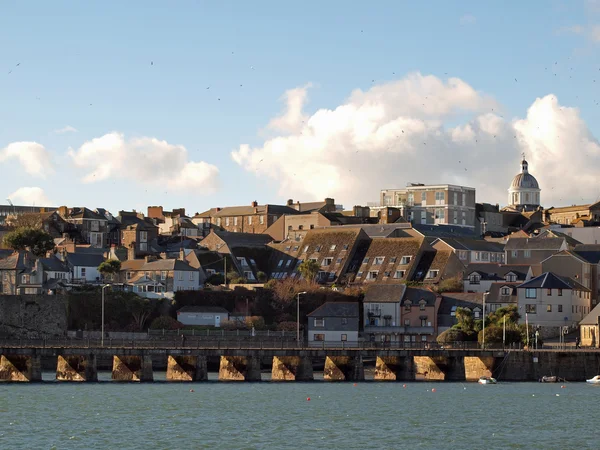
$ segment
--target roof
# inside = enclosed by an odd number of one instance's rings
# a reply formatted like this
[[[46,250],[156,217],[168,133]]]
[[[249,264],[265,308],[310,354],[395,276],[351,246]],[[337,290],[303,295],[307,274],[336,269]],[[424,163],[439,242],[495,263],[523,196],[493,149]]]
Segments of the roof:
[[[442,241],[452,248],[458,250],[480,251],[495,252],[499,253],[504,251],[504,247],[502,244],[494,242],[490,242],[483,239],[457,238],[448,238],[442,237],[431,243],[433,244],[438,241]]]
[[[525,173],[520,173],[515,176],[511,184],[511,189],[517,189],[521,188],[530,189],[539,189],[538,183],[535,177],[527,172],[523,172]]]
[[[598,323],[598,316],[600,316],[600,304],[598,304],[582,319],[583,320],[579,322],[579,325],[597,325]]]
[[[326,302],[318,308],[306,316],[311,317],[344,317],[359,318],[359,304],[356,302]]]
[[[514,273],[519,281],[525,281],[528,272],[531,266],[527,265],[503,264],[484,263],[468,264],[464,272],[466,280],[471,273],[478,272],[483,280],[503,280],[508,273]]]
[[[271,236],[264,234],[233,232],[224,231],[213,229],[212,232],[220,238],[232,249],[236,247],[263,247],[273,240]]]
[[[407,288],[405,284],[372,284],[367,288],[364,299],[365,302],[390,303],[401,302],[405,294]]]
[[[440,224],[436,225],[426,224],[415,224],[411,227],[425,236],[430,237],[449,237],[447,238],[457,237],[476,238],[477,236],[473,228],[469,228],[453,225]]]
[[[519,238],[509,237],[504,249],[508,251],[515,250],[544,250],[559,251],[563,246],[566,240],[562,238]]]
[[[0,259],[0,270],[23,270],[27,268],[24,262],[24,252],[14,252],[9,256],[3,259]]]
[[[224,313],[228,314],[229,313],[226,309],[222,307],[212,306],[185,306],[177,310],[177,314],[184,313]]]
[[[411,228],[410,224],[404,223],[395,223],[393,224],[354,224],[338,226],[333,227],[337,229],[359,228],[363,230],[369,237],[374,238],[388,237],[392,236],[397,237],[415,237],[401,230],[409,229]]]
[[[177,259],[169,258],[171,259],[159,259],[146,262],[146,259],[137,259],[124,261],[121,266],[121,270],[138,271],[194,271],[198,270],[190,266],[187,262]]]
[[[505,282],[496,282],[491,284],[489,291],[488,303],[517,303],[517,293],[516,289],[521,283]],[[509,287],[511,292],[508,295],[502,294],[502,288]]]
[[[415,288],[411,287],[407,287],[406,290],[404,301],[409,301],[413,304],[418,304],[422,300],[426,301],[427,306],[434,306],[437,298],[437,295],[429,289]]]
[[[548,230],[548,229],[541,232],[537,237],[542,239],[553,238],[564,238],[570,246],[575,246],[583,243],[569,235],[564,233],[553,230]]]
[[[518,286],[519,289],[531,288],[540,289],[556,289],[579,290],[588,291],[588,289],[573,280],[566,277],[561,277],[551,272],[547,272],[535,278]]]
[[[67,260],[72,266],[87,267],[98,267],[105,259],[103,254],[79,252],[74,253],[67,253]]]
[[[288,214],[297,214],[300,212],[295,209],[287,206],[266,204],[267,205],[247,206],[235,206],[223,208],[219,211],[211,212],[211,216],[216,217],[241,216],[245,215],[266,214],[275,214],[279,215]],[[195,217],[203,217],[203,213]]]
[[[552,207],[545,210],[551,214],[554,213],[558,213],[575,212],[585,210],[585,211],[589,211],[590,207],[591,207],[597,204],[586,204],[582,205],[574,205],[563,207]]]
[[[83,219],[98,220],[107,221],[106,217],[100,214],[85,207],[82,208],[76,207],[70,209],[68,214],[68,218],[73,219]]]
[[[482,307],[483,299],[483,293],[443,293],[438,312],[438,327],[451,327],[456,323],[456,319],[451,314],[457,307],[468,308],[472,310],[476,307]]]
[[[600,245],[590,245],[580,244],[574,248],[573,252],[588,262],[594,264],[600,263]]]
[[[68,269],[61,260],[53,256],[49,258],[39,258],[38,261],[42,266],[44,270],[48,271],[63,272],[67,272]]]

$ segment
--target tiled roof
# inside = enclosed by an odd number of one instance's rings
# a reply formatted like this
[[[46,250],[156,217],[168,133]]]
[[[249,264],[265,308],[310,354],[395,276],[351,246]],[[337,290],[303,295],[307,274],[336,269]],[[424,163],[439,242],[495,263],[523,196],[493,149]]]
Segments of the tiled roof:
[[[211,214],[212,217],[220,217],[239,216],[261,214],[275,214],[279,215],[288,214],[299,214],[298,210],[282,205],[276,205],[266,204],[268,205],[248,206],[240,206],[226,207],[217,212]]]
[[[0,270],[24,270],[26,267],[24,263],[24,257],[22,252],[16,252],[7,257],[0,260]]]
[[[159,259],[152,261],[146,262],[144,258],[137,260],[127,260],[122,263],[121,270],[138,271],[194,271],[198,270],[190,266],[187,262],[177,259]]]
[[[482,306],[483,302],[483,293],[442,293],[442,299],[439,310],[439,315],[450,315],[452,311],[452,306],[461,307],[467,307],[472,309],[476,306]]]
[[[77,251],[76,253],[67,253],[67,260],[71,266],[85,267],[93,267],[97,268],[105,259],[102,254],[92,253],[86,253]]]
[[[565,240],[562,238],[517,238],[509,237],[509,238],[505,246],[505,251],[520,250],[548,250],[559,251],[564,244]]]
[[[401,302],[405,294],[407,288],[405,284],[373,284],[367,287],[364,299],[364,302],[373,302],[380,303]]]
[[[600,245],[586,245],[582,244],[575,247],[574,252],[579,256],[588,262],[594,264],[600,263]]]
[[[46,271],[67,272],[68,269],[61,260],[53,256],[49,258],[39,258],[38,261]]]
[[[273,240],[269,235],[264,234],[244,233],[222,231],[214,229],[211,231],[216,234],[220,238],[232,249],[236,247],[263,247]]]
[[[503,280],[508,273],[512,273],[517,276],[517,280],[521,281],[525,280],[530,267],[531,266],[525,265],[497,264],[490,263],[468,264],[463,275],[466,280],[474,272],[480,273],[482,280]]]
[[[85,207],[81,208],[76,207],[69,210],[69,218],[76,219],[90,219],[103,221],[107,221],[106,217],[101,215],[96,212],[89,209]]]
[[[406,291],[404,298],[404,301],[409,300],[413,304],[418,304],[422,300],[426,301],[427,306],[434,306],[437,296],[435,293],[428,289],[408,287],[407,286]]]
[[[449,246],[454,249],[459,250],[478,251],[497,252],[503,252],[505,247],[501,244],[494,242],[489,242],[485,240],[481,239],[455,238],[439,238],[439,240],[445,242]]]
[[[359,304],[354,302],[326,302],[318,308],[306,316],[311,317],[317,317],[321,318],[330,317],[345,317],[350,318],[359,317]]]
[[[455,238],[460,237],[469,238],[473,238],[477,237],[473,229],[452,225],[447,225],[443,224],[439,225],[415,224],[411,226],[425,236],[430,237],[438,237]]]
[[[402,282],[402,279],[394,278],[394,273],[398,270],[406,270],[406,277],[416,262],[420,250],[424,243],[423,237],[422,239],[412,238],[397,238],[373,239],[370,244],[359,270],[363,273],[362,279],[367,277],[369,272],[378,270],[377,281],[383,282],[387,271],[390,275],[386,281]],[[407,264],[402,264],[402,257],[409,256],[411,261]],[[384,258],[381,264],[377,264],[378,258]],[[357,276],[356,281],[364,281]]]
[[[579,322],[579,325],[597,325],[598,323],[598,316],[600,316],[600,304],[597,304],[590,312],[590,313],[585,316],[582,321]]]
[[[547,272],[529,281],[519,285],[518,288],[523,289],[529,288],[554,289],[563,289],[572,290],[572,289],[588,291],[588,289],[573,280],[569,279],[565,277],[561,277],[550,272]]]
[[[519,281],[515,283],[509,282],[496,282],[491,284],[489,292],[489,296],[487,300],[488,303],[516,303],[518,300],[516,287],[520,285]],[[508,295],[502,294],[502,288],[508,287],[510,290]]]

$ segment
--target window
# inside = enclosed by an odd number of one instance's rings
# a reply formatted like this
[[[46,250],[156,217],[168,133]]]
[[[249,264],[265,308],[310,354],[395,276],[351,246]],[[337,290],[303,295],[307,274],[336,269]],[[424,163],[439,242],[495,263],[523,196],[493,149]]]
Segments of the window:
[[[508,273],[505,278],[507,282],[516,282],[517,280],[517,276],[515,274],[511,273]]]
[[[145,231],[140,231],[140,242],[146,242],[147,240],[147,232]]]
[[[234,217],[233,220],[234,227],[235,226],[239,225],[238,224],[238,217]]]
[[[301,230],[299,231],[303,230],[303,225],[299,225],[298,228],[298,230]],[[290,227],[291,229],[291,226]]]
[[[347,341],[347,334],[341,334],[341,341]]]
[[[230,222],[230,218],[228,217],[226,217],[225,220],[225,225],[228,226],[229,226]]]
[[[342,258],[337,258],[336,263],[337,264],[341,264],[343,260]]]
[[[373,280],[377,279],[379,271],[369,271],[367,278],[369,280]]]
[[[396,263],[397,259],[396,257],[391,257],[390,259],[390,263]]]
[[[534,304],[526,304],[526,313],[532,314],[536,314],[536,305]]]
[[[453,194],[453,199],[454,199],[453,203],[454,205],[458,205],[458,194],[459,193],[455,192]]]
[[[395,273],[394,278],[399,279],[404,278],[406,271],[404,270],[397,270]]]
[[[426,302],[425,300],[421,300],[419,303],[419,307],[420,311],[425,311],[426,307]]]
[[[160,275],[160,279],[163,281],[167,279],[167,271],[161,271]]]
[[[259,218],[259,222],[261,225],[264,224],[264,215],[260,215]]]
[[[195,275],[193,271],[190,271],[189,274],[189,281],[194,281],[195,277],[194,275]]]
[[[427,319],[425,319],[421,318],[420,321],[420,326],[422,327],[426,327],[427,325]]]
[[[309,247],[310,246],[306,245],[303,250],[303,254],[304,253],[308,252],[309,248]]]
[[[480,284],[480,280],[481,278],[479,274],[475,273],[469,276],[469,284],[474,285],[478,285]]]
[[[563,292],[563,290],[561,289],[556,290],[558,291],[557,295],[560,296],[562,296]]]
[[[563,312],[562,304],[561,306],[560,304],[556,306],[558,306],[558,312]]]
[[[412,256],[403,256],[401,259],[400,264],[405,265],[409,264],[411,261]]]
[[[422,335],[421,337],[421,341],[424,342],[428,341],[427,340],[427,336],[426,335]]]
[[[468,258],[468,252],[463,250],[459,250],[458,253],[459,259],[463,260],[467,260]]]
[[[291,247],[292,246],[286,246],[285,249],[285,251],[290,251]]]
[[[502,287],[501,290],[501,294],[504,295],[510,295],[510,288],[508,287]]]
[[[147,251],[147,243],[145,242],[143,242],[139,244],[140,250],[140,251],[144,252]]]
[[[23,275],[22,276],[22,283],[25,284],[29,284],[30,276],[25,274]]]
[[[384,277],[387,278],[389,278],[391,274],[391,272],[389,271],[385,271],[384,273]]]
[[[285,267],[288,268],[289,268],[292,262],[292,259],[290,259],[286,261]]]
[[[324,341],[325,339],[325,335],[323,334],[314,334],[314,341]]]
[[[422,202],[426,202],[427,196],[426,192],[422,192],[421,195],[421,200]]]
[[[315,318],[314,321],[314,326],[317,327],[324,327],[324,319],[322,318]]]
[[[344,244],[343,246],[343,250],[348,250],[349,246],[348,244]]]
[[[524,250],[524,257],[526,258],[530,258],[531,256],[531,250]]]
[[[294,252],[297,252],[299,250],[299,246],[294,246],[293,249]]]
[[[80,270],[81,277],[85,277],[86,275],[86,268],[84,267],[83,266]]]
[[[406,300],[404,303],[404,307],[405,311],[410,311],[412,306],[412,304],[410,300]]]
[[[179,281],[183,281],[184,277],[183,276],[183,272],[181,271],[179,271],[178,279]]]
[[[449,314],[453,317],[457,316],[456,315],[456,312],[457,306],[452,306],[451,310],[451,314]]]
[[[252,225],[252,216],[248,216],[248,224],[251,225]]]
[[[220,228],[222,221],[221,223],[221,218],[217,218],[217,226],[219,226]]]
[[[321,266],[328,266],[332,264],[333,260],[333,258],[329,257],[328,258],[324,258],[322,262]]]
[[[246,278],[248,280],[254,280],[254,276],[253,272],[249,271],[245,271],[244,274],[244,278]]]
[[[426,224],[427,222],[427,212],[423,210],[422,212],[421,210],[421,224]]]
[[[518,250],[512,250],[511,255],[512,257],[517,258],[518,256]]]
[[[462,193],[462,205],[465,206],[466,206],[466,194],[464,193]],[[464,211],[463,214],[464,216]]]
[[[431,278],[429,279],[436,278],[438,276],[439,272],[439,270],[430,270],[427,275],[427,278]]]
[[[550,288],[548,289],[547,290],[547,294],[548,296],[552,296],[552,289]]]
[[[363,276],[363,272],[361,271],[360,270],[357,274],[357,278],[361,278]]]
[[[537,298],[537,290],[533,288],[527,288],[526,291],[526,298]]]
[[[548,304],[547,307],[547,312],[552,312],[552,305]]]
[[[443,192],[435,192],[435,197],[436,205],[443,205],[445,200],[445,193]]]
[[[364,258],[362,263],[365,264],[367,264],[369,261],[369,257],[366,257]]]
[[[281,259],[278,262],[277,267],[279,268],[283,266],[284,261],[285,260]]]
[[[404,319],[404,326],[410,326],[411,322],[410,324],[410,319]]]
[[[330,251],[335,251],[336,247],[336,245],[334,244],[330,246]]]
[[[317,245],[315,249],[315,252],[320,252],[322,246],[321,245]]]
[[[385,257],[375,257],[374,261],[374,265],[382,265],[385,259]]]
[[[341,324],[343,325],[347,325],[348,323],[348,319],[346,318],[342,318],[341,320]]]

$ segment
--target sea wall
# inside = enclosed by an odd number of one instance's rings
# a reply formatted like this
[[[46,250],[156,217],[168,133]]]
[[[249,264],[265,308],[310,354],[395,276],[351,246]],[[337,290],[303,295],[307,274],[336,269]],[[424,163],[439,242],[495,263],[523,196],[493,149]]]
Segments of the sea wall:
[[[39,339],[61,337],[65,335],[67,328],[67,302],[65,296],[53,295],[24,295],[20,296],[0,295],[0,337],[8,339]]]

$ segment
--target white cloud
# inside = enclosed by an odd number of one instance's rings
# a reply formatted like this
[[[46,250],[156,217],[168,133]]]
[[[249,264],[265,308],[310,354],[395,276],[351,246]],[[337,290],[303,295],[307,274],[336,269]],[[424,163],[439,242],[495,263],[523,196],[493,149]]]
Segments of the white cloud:
[[[273,119],[268,123],[268,128],[278,131],[289,132],[296,132],[302,127],[302,123],[307,119],[302,110],[307,100],[307,89],[313,86],[310,82],[304,86],[288,90],[280,99],[286,101],[286,109],[280,116]]]
[[[122,133],[113,132],[86,142],[77,150],[70,149],[68,153],[76,167],[88,172],[83,176],[82,181],[90,183],[112,178],[129,178],[147,184],[159,187],[166,187],[176,189],[197,188],[199,194],[211,192],[217,188],[219,171],[216,166],[203,162],[190,161],[185,147],[148,137],[135,138],[126,140]]]
[[[46,195],[43,189],[39,187],[21,187],[14,192],[8,195],[7,198],[10,199],[13,204],[18,205],[23,205],[30,206],[28,205],[45,206],[52,206],[50,201]]]
[[[17,159],[28,174],[39,177],[44,178],[49,174],[53,172],[52,166],[50,160],[50,155],[43,145],[35,142],[15,142],[0,150],[0,162]]]
[[[77,132],[79,131],[75,128],[69,125],[66,126],[60,129],[54,130],[54,133],[57,134],[63,134],[71,132]]]
[[[477,20],[475,16],[468,14],[467,14],[463,16],[459,19],[461,25],[468,25],[476,23]]]
[[[568,26],[562,27],[557,30],[557,34],[575,34],[580,35],[585,33],[586,32],[586,28],[582,25],[571,25],[573,26]]]
[[[538,178],[542,189],[542,201],[545,206],[595,200],[599,193],[590,191],[598,164],[600,148],[576,109],[561,107],[555,97],[551,95],[536,100],[529,109],[525,118],[507,122],[498,112],[500,107],[493,98],[479,92],[460,79],[452,78],[446,81],[416,73],[398,81],[375,86],[365,92],[357,89],[346,102],[333,109],[320,109],[307,119],[300,130],[292,134],[272,137],[256,149],[244,144],[231,154],[234,161],[258,177],[269,177],[277,182],[280,198],[317,199],[332,197],[349,207],[376,200],[380,189],[406,186],[406,182],[449,183],[476,187],[478,201],[506,204],[508,187],[519,166],[521,152],[525,151],[533,174]]]

